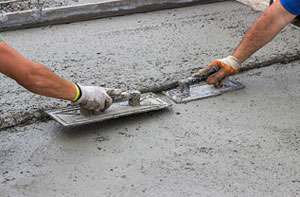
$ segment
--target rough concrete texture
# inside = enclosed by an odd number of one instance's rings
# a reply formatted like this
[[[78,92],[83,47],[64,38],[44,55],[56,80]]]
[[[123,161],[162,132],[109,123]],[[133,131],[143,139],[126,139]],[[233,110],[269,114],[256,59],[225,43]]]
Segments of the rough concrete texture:
[[[15,12],[34,9],[39,6],[36,6],[39,5],[41,9],[58,7],[64,6],[77,5],[91,3],[95,3],[104,2],[108,0],[40,0],[39,3],[38,5],[37,1],[38,0],[24,0],[21,2],[9,3],[1,5],[1,4],[0,5],[0,10],[3,12]],[[0,1],[0,3],[2,2],[7,0],[1,0]]]
[[[43,9],[38,9],[30,10],[22,12],[17,12],[0,15],[0,28],[2,31],[9,30],[24,29],[22,28],[37,27],[58,24],[64,24],[74,22],[83,21],[102,18],[126,15],[136,13],[142,13],[146,12],[180,7],[185,6],[189,6],[199,4],[205,4],[223,0],[137,0],[108,0],[108,1],[93,3],[86,2],[86,4],[79,4],[71,6],[62,6],[57,8]]]
[[[3,197],[40,196],[48,197],[53,196],[156,196],[269,196],[276,197],[300,195],[300,131],[299,99],[300,95],[300,61],[284,65],[279,64],[245,72],[236,77],[246,85],[246,89],[212,98],[174,106],[167,110],[108,121],[82,127],[64,128],[54,121],[15,128],[0,132],[0,190]]]
[[[5,13],[8,12],[15,12],[33,9],[39,6],[43,8],[65,6],[69,4],[69,2],[74,2],[73,0],[67,1],[69,0],[40,0],[39,5],[37,1],[38,0],[27,0],[19,1],[11,3],[5,3],[5,4],[2,2],[7,2],[7,0],[0,0],[0,10]],[[1,4],[2,3],[4,4]]]
[[[176,81],[188,76],[199,68],[203,67],[216,58],[221,58],[230,54],[237,45],[246,31],[260,14],[245,5],[235,2],[224,2],[163,11],[97,20],[66,25],[52,26],[41,28],[6,32],[2,34],[6,42],[18,50],[28,58],[44,64],[64,78],[86,85],[97,85],[128,89],[138,89],[144,91],[165,89],[174,85]],[[29,93],[10,79],[1,76],[0,94],[1,112],[1,128],[18,124],[33,122],[44,117],[43,110],[65,106],[67,103],[58,100],[42,97]],[[291,58],[299,58],[299,29],[291,25],[284,29],[269,45],[262,49],[247,62],[245,67],[261,66],[280,61],[287,61]]]
[[[77,5],[91,3],[95,3],[104,2],[108,0],[40,0],[38,4],[38,1],[36,0],[23,0],[11,3],[4,3],[2,2],[6,2],[9,0],[0,0],[0,11],[3,12],[16,12],[21,11],[34,9],[38,7],[42,8],[42,9],[59,7],[64,6]]]
[[[95,3],[104,2],[108,0],[40,0],[40,4],[39,6],[44,9],[45,8],[51,8],[63,6],[76,5],[91,3]],[[0,10],[3,12],[14,12],[26,10],[33,9],[37,7],[37,0],[23,0],[22,2],[10,3],[1,5],[1,2],[7,1],[5,0],[0,0]],[[257,10],[263,10],[267,8],[269,4],[270,0],[237,0],[252,7]]]
[[[254,9],[256,10],[260,10],[262,11],[266,9],[269,5],[270,4],[270,0],[238,0],[238,1],[250,6]]]

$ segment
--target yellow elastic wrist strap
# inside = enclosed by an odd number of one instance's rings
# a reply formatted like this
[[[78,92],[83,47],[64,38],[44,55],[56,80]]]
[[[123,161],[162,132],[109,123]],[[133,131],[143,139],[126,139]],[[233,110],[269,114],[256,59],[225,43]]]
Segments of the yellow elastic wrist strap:
[[[75,87],[77,92],[75,97],[72,101],[74,102],[78,100],[76,99],[78,99],[80,95],[80,91],[78,86],[74,83],[73,83]]]

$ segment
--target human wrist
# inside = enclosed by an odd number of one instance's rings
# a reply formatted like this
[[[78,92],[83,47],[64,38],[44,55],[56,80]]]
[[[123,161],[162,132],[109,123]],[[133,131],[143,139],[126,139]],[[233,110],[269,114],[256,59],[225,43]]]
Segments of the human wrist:
[[[82,91],[80,87],[77,83],[73,83],[74,87],[75,85],[76,91],[76,95],[72,101],[73,102],[75,102],[79,100],[82,96]]]
[[[230,61],[232,62],[231,68],[232,67],[237,70],[239,70],[241,67],[241,63],[238,58],[234,57],[236,56],[231,55],[231,56],[226,57],[231,60]]]
[[[218,60],[220,61],[236,70],[237,72],[241,67],[241,63],[238,58],[235,58],[237,57],[230,55],[232,56],[229,56],[225,58]]]

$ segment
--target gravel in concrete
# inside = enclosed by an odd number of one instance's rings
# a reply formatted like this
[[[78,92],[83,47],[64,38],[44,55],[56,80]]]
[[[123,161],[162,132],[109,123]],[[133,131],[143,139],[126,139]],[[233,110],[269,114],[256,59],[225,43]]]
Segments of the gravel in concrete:
[[[47,8],[51,8],[65,6],[75,5],[91,3],[97,3],[106,1],[108,0],[40,0],[38,4],[38,1],[36,0],[22,0],[24,1],[20,1],[12,3],[4,4],[0,5],[0,10],[3,12],[16,12],[21,11],[34,9],[38,7],[39,7],[43,9]],[[6,0],[0,0],[0,4],[1,2],[2,1],[8,1]]]
[[[260,10],[262,11],[269,7],[270,1],[271,0],[238,0],[238,1],[250,6],[254,9],[256,10]]]

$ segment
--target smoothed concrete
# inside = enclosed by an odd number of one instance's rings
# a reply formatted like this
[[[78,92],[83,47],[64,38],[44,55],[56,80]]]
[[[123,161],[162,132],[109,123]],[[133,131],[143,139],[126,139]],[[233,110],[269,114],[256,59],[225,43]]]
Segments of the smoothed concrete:
[[[126,89],[138,89],[144,91],[158,91],[174,86],[176,81],[186,77],[200,68],[205,66],[216,58],[222,58],[232,53],[247,30],[260,14],[245,5],[235,2],[226,1],[221,3],[217,3],[127,16],[103,19],[77,23],[40,28],[7,32],[2,33],[4,40],[30,59],[44,64],[61,76],[75,82],[87,85],[98,85]],[[30,93],[8,78],[1,76],[0,94],[1,112],[0,128],[26,123],[35,122],[46,117],[43,113],[43,109],[51,109],[66,106],[66,102],[39,96]],[[248,68],[268,65],[278,62],[285,62],[299,58],[300,51],[299,46],[299,29],[291,25],[286,28],[270,43],[251,58],[244,66]],[[239,82],[244,83],[243,78]]]
[[[53,121],[22,127],[16,127],[0,133],[0,190],[3,197],[16,197],[90,196],[128,196],[132,197],[151,196],[204,196],[269,196],[276,197],[300,195],[300,120],[300,86],[300,61],[284,65],[277,65],[245,72],[237,76],[247,87],[242,90],[225,94],[219,97],[174,106],[170,109],[158,112],[138,115],[85,126],[66,129]]]

